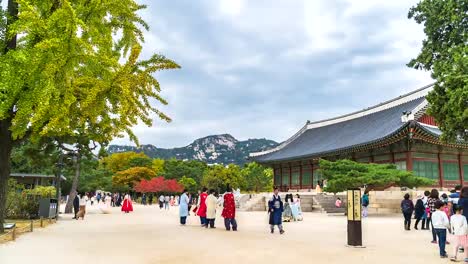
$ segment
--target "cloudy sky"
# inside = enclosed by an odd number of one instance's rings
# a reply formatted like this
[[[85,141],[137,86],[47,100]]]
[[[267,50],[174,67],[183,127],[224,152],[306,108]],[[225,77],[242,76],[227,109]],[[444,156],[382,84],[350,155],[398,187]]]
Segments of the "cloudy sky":
[[[431,83],[430,73],[408,69],[405,64],[418,53],[424,36],[422,27],[407,18],[408,9],[418,0],[250,0],[146,0],[141,2],[149,6],[141,15],[152,27],[145,35],[144,57],[154,53],[160,53],[174,60],[182,66],[181,70],[162,72],[156,75],[162,86],[162,96],[169,101],[169,106],[159,107],[172,118],[174,122],[168,123],[155,120],[153,127],[137,126],[133,129],[142,144],[153,144],[159,147],[175,147],[187,145],[197,138],[215,134],[228,133],[241,140],[252,138],[268,138],[280,142],[291,136],[309,120],[319,120],[361,109],[392,98]],[[112,142],[118,144],[131,144],[127,139],[119,139]]]

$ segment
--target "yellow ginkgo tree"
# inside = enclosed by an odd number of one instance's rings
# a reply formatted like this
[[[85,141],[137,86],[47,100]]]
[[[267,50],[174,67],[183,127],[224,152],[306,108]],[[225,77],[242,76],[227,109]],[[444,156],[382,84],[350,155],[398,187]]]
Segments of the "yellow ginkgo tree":
[[[146,7],[132,0],[8,0],[6,11],[2,9],[0,0],[0,97],[0,223],[3,222],[8,179],[10,172],[10,158],[12,147],[23,139],[37,140],[41,138],[58,138],[69,144],[76,138],[85,139],[81,144],[87,144],[87,141],[105,144],[114,138],[127,134],[132,140],[138,141],[130,129],[140,121],[150,126],[154,115],[169,122],[170,118],[153,106],[149,101],[156,101],[162,104],[168,103],[160,96],[160,86],[153,74],[160,70],[179,68],[176,63],[160,55],[154,55],[144,61],[139,58],[142,51],[143,31],[148,30],[148,26],[137,13]],[[4,226],[0,224],[0,233]]]

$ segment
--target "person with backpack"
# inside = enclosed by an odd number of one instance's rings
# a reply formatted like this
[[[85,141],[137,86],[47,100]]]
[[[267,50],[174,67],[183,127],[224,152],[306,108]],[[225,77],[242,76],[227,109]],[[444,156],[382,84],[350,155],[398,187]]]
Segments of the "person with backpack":
[[[364,195],[362,197],[362,215],[364,218],[368,216],[369,197],[369,191],[367,190],[365,190]]]
[[[401,202],[401,208],[404,218],[404,226],[405,230],[410,230],[411,222],[411,217],[413,213],[414,209],[414,205],[412,200],[408,199],[410,198],[410,196],[407,192],[404,196],[404,198]]]
[[[421,230],[425,230],[425,220],[426,222],[425,215],[425,208],[422,195],[418,195],[417,200],[415,207],[415,216],[416,222],[413,229],[418,230],[418,225],[421,220],[422,220],[422,225]]]

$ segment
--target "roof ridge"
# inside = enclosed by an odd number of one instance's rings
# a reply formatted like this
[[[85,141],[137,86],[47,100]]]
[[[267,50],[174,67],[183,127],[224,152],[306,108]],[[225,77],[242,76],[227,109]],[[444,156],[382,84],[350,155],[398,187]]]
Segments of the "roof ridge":
[[[332,118],[317,121],[313,122],[307,121],[306,125],[291,137],[276,147],[272,149],[264,151],[251,153],[248,155],[251,157],[256,157],[265,155],[280,150],[293,141],[301,135],[306,131],[310,129],[326,126],[362,117],[374,113],[395,107],[402,104],[424,97],[428,94],[426,93],[420,93],[432,87],[436,83],[432,83],[415,90],[379,104],[357,111],[347,114]]]
[[[399,100],[401,100],[411,96],[427,89],[433,86],[436,83],[433,83],[422,87],[418,89],[389,100],[383,102],[370,107],[364,108],[364,109],[353,112],[339,116],[325,119],[316,121],[309,123],[309,125],[314,125],[329,121],[337,120],[338,119],[348,117],[376,109],[376,108],[388,105]],[[426,95],[421,95],[421,96],[411,99],[413,100],[405,101],[404,100],[399,104],[402,104],[422,97]],[[393,105],[395,106],[399,105],[398,103],[397,105]]]

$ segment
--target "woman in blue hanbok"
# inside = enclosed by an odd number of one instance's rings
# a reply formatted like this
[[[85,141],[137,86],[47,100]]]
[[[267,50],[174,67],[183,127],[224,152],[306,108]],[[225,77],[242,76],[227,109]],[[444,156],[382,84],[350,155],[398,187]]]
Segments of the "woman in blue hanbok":
[[[302,221],[302,214],[300,202],[300,198],[299,194],[297,194],[293,201],[291,205],[291,210],[294,221]]]
[[[289,222],[293,219],[292,208],[293,201],[292,196],[292,194],[286,194],[285,199],[284,208],[282,218],[283,222]]]

